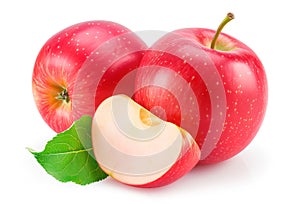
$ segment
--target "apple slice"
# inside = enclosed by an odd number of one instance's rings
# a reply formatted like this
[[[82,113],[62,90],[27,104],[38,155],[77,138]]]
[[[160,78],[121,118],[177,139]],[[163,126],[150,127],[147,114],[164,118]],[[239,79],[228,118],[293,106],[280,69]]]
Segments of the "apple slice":
[[[94,116],[92,126],[92,140],[95,157],[101,168],[109,175],[120,182],[137,187],[157,187],[166,185],[178,179],[191,170],[198,162],[200,158],[200,150],[193,138],[188,132],[173,124],[162,120],[141,106],[125,95],[115,95],[103,101],[97,109]]]

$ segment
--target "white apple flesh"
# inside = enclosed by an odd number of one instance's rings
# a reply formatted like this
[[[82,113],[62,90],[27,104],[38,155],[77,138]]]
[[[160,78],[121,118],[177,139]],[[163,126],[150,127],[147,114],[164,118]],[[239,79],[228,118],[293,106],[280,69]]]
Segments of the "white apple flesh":
[[[166,185],[180,178],[194,167],[200,159],[200,150],[193,138],[188,132],[173,124],[162,120],[135,102],[125,95],[115,95],[102,102],[95,113],[92,125],[92,140],[95,157],[101,168],[108,174],[115,179],[123,183],[134,186],[143,187],[156,187]]]

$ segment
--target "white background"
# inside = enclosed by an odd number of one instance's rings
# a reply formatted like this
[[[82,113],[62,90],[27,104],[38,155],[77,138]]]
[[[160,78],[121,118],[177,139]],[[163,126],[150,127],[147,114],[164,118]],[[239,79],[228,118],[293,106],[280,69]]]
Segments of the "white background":
[[[61,1],[56,0],[48,1],[12,1],[1,1],[0,8],[0,110],[1,143],[0,148],[0,181],[2,188],[0,195],[0,203],[92,203],[122,203],[166,203],[195,201],[201,203],[274,203],[300,203],[299,193],[300,173],[299,161],[300,151],[300,134],[298,129],[300,125],[299,66],[300,55],[299,26],[300,13],[297,1],[263,1],[259,0],[239,1],[210,0],[202,1],[167,1],[159,0],[143,1],[115,0],[97,1]],[[263,124],[256,138],[242,153],[230,160],[216,165],[197,167],[184,177],[172,185],[155,189],[139,189],[122,185],[111,179],[85,186],[81,186],[71,183],[61,183],[48,175],[25,148],[29,146],[40,150],[55,134],[44,122],[37,111],[31,94],[31,78],[34,62],[39,50],[48,38],[65,27],[87,20],[110,20],[124,25],[134,31],[149,30],[171,31],[182,27],[205,27],[215,29],[228,11],[235,12],[236,19],[227,26],[224,31],[244,42],[256,52],[265,66],[269,84],[269,101],[267,113]]]

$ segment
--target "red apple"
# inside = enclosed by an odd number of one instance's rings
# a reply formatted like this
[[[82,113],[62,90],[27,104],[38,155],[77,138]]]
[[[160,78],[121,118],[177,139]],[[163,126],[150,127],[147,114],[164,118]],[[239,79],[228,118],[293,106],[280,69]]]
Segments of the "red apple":
[[[94,154],[97,161],[102,169],[113,178],[123,183],[138,187],[157,187],[169,184],[180,178],[192,169],[198,162],[200,158],[200,151],[198,146],[190,134],[181,128],[169,122],[166,122],[157,117],[125,95],[115,95],[108,98],[101,103],[94,115],[92,126],[92,139]]]
[[[142,60],[137,74],[134,100],[141,105],[163,119],[171,122],[187,130],[195,139],[201,150],[201,159],[199,163],[216,163],[230,158],[242,151],[253,139],[261,126],[265,114],[267,103],[267,81],[263,65],[255,53],[246,45],[240,41],[224,33],[220,33],[224,25],[232,19],[233,15],[229,13],[217,31],[199,28],[188,28],[176,30],[167,34],[157,41],[145,54]]]
[[[88,114],[92,116],[97,106],[106,98],[112,95],[117,84],[126,75],[136,68],[137,68],[143,55],[142,51],[147,47],[141,39],[135,34],[125,27],[116,23],[107,21],[90,21],[77,24],[64,29],[56,34],[47,41],[38,54],[35,64],[32,79],[32,87],[34,99],[38,109],[43,118],[54,131],[60,132],[68,128],[74,121],[84,114]],[[134,80],[132,75],[130,80],[126,81],[127,90],[133,87]]]

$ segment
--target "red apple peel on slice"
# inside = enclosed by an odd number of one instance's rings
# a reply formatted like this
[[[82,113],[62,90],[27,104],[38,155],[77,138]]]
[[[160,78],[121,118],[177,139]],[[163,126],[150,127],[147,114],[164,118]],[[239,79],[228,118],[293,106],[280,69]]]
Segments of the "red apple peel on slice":
[[[192,169],[198,162],[200,158],[200,149],[190,134],[181,128],[169,122],[165,122],[135,102],[125,95],[115,95],[102,102],[96,111],[93,119],[92,128],[92,140],[94,152],[97,161],[102,169],[113,178],[125,184],[140,187],[157,187],[169,184],[180,178]]]

